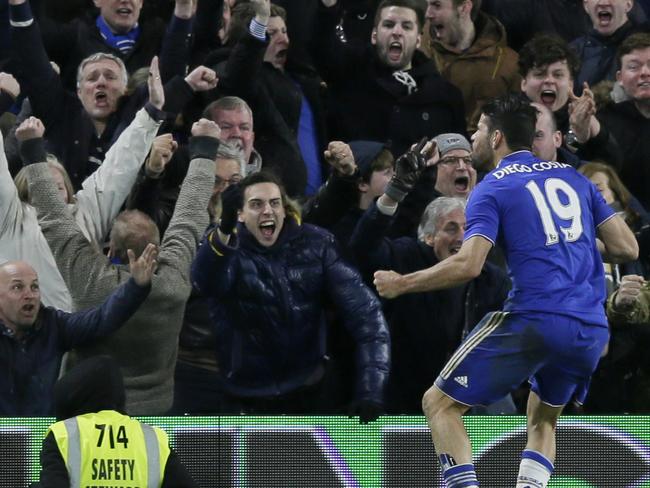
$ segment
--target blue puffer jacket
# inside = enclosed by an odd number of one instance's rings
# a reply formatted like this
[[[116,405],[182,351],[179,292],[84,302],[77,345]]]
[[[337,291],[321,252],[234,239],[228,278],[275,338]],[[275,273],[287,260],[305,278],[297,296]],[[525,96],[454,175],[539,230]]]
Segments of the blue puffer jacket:
[[[356,400],[369,400],[382,403],[384,385],[389,371],[389,334],[378,300],[363,283],[358,273],[341,260],[332,235],[323,229],[306,224],[300,225],[288,216],[277,242],[269,248],[262,247],[243,225],[239,227],[237,247],[226,247],[211,233],[203,240],[192,267],[192,279],[194,286],[211,299],[211,314],[216,327],[218,360],[225,390],[234,395],[248,397],[281,395],[297,389],[322,369],[325,359],[327,333],[324,316],[325,303],[334,303],[356,343],[357,385]]]

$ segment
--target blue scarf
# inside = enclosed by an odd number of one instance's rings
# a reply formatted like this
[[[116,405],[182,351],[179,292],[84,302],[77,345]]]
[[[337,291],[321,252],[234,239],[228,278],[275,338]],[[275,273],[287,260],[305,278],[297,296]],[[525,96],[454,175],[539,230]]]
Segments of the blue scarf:
[[[118,50],[123,54],[127,54],[132,51],[140,34],[140,28],[137,23],[127,34],[114,34],[101,15],[96,18],[96,25],[100,32],[100,33],[106,44],[113,48]]]

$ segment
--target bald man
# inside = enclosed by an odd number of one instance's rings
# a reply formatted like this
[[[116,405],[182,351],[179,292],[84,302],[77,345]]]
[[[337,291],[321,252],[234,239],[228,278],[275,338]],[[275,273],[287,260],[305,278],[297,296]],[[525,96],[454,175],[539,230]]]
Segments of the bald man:
[[[30,416],[53,415],[51,407],[53,386],[58,376],[63,354],[70,349],[108,335],[123,325],[133,314],[149,294],[151,277],[155,268],[156,247],[151,244],[137,260],[131,252],[129,256],[132,278],[117,290],[100,306],[76,313],[67,313],[41,304],[37,272],[25,261],[10,261],[0,265],[0,356],[4,359],[0,366],[0,416]]]
[[[544,161],[556,161],[568,164],[576,168],[583,164],[579,157],[561,145],[563,144],[563,136],[557,125],[554,113],[547,106],[534,102],[530,104],[536,108],[538,112],[532,149],[533,154]]]

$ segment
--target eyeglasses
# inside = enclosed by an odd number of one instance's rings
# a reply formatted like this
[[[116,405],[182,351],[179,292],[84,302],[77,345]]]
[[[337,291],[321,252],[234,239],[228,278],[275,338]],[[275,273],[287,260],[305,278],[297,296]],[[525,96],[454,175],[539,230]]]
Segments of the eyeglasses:
[[[223,179],[220,177],[215,175],[214,184],[215,187],[223,187],[232,185],[240,183],[242,177],[238,176],[234,176],[229,179]]]
[[[448,166],[452,166],[460,167],[461,160],[466,166],[472,166],[472,158],[469,156],[460,157],[462,156],[450,156],[440,159],[438,164]]]

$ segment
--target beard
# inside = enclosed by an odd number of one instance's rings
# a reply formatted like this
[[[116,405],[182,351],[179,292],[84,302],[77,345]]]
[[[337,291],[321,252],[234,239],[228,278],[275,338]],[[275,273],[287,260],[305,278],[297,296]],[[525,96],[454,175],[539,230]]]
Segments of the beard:
[[[472,158],[474,165],[474,169],[481,171],[489,171],[494,169],[494,151],[488,146],[486,141],[484,148],[483,145],[476,148],[472,153]]]

